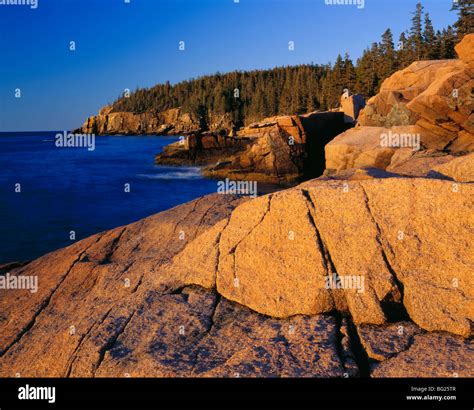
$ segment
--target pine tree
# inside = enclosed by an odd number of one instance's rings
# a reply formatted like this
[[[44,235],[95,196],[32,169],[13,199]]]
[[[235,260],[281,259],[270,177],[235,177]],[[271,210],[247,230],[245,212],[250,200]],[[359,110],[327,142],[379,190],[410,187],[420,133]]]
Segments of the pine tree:
[[[327,103],[328,107],[333,108],[339,107],[340,97],[343,93],[345,88],[347,87],[345,83],[345,66],[344,61],[340,53],[337,57],[329,79],[329,83],[327,99]]]
[[[379,47],[381,53],[383,57],[382,66],[380,70],[381,77],[385,78],[392,74],[396,69],[396,61],[395,50],[393,40],[393,35],[390,29],[387,29],[382,36],[382,41]]]
[[[292,89],[291,78],[287,77],[284,83],[284,84],[279,101],[279,110],[281,114],[287,114],[291,113],[292,105]]]
[[[432,22],[428,13],[426,13],[425,16],[424,26],[423,39],[423,59],[426,59],[430,60],[435,59],[438,57],[436,53],[436,49],[434,47],[436,38],[434,28]]]
[[[454,25],[456,32],[456,38],[457,42],[461,41],[464,36],[474,32],[474,4],[473,0],[458,0],[453,2],[452,11],[458,11],[458,19]]]
[[[373,43],[371,49],[366,49],[361,57],[358,61],[356,71],[356,91],[367,96],[373,96],[378,90],[380,79],[378,73],[379,47],[377,43]]]
[[[412,50],[413,55],[411,57],[417,60],[421,59],[423,51],[422,19],[423,13],[423,7],[421,3],[417,3],[416,10],[412,19],[412,26],[410,30],[410,35],[409,39]]]
[[[343,61],[344,71],[343,85],[345,89],[348,89],[350,93],[354,93],[354,91],[356,83],[356,71],[352,61],[348,53],[346,53]]]
[[[437,59],[442,59],[441,51],[442,45],[442,34],[438,29],[435,34],[435,40],[432,46],[432,53],[434,57],[432,58]]]
[[[446,30],[446,32],[444,40],[444,54],[443,58],[448,59],[453,59],[457,57],[457,55],[455,51],[455,47],[457,38],[455,31],[452,26],[448,26]]]
[[[397,68],[402,69],[406,67],[413,61],[411,45],[405,33],[402,32],[399,39],[397,50]]]

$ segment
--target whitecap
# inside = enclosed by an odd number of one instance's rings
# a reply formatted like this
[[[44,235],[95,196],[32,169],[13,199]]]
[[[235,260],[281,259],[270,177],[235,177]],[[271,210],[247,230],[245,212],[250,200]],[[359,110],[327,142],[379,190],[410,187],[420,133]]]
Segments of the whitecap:
[[[171,170],[164,172],[160,172],[152,174],[139,174],[138,176],[142,178],[150,179],[165,180],[186,180],[201,179],[202,177],[201,173],[200,168],[179,168]]]

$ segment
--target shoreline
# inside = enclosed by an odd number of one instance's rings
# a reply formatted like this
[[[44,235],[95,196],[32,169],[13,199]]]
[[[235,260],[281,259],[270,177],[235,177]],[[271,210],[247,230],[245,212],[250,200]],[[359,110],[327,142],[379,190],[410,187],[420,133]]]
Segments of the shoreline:
[[[418,61],[390,76],[357,117],[357,126],[343,125],[344,113],[319,113],[271,118],[240,131],[234,136],[207,134],[188,136],[184,143],[167,145],[157,161],[207,163],[210,171],[278,176],[302,174],[308,181],[254,198],[216,193],[210,179],[180,180],[179,189],[165,182],[160,195],[167,200],[177,193],[180,203],[188,187],[191,200],[126,225],[97,233],[14,269],[12,276],[31,288],[1,290],[0,377],[138,377],[195,377],[428,378],[474,378],[472,364],[474,309],[473,262],[474,132],[470,99],[474,69],[473,33],[456,46],[460,60]],[[120,203],[124,215],[129,215],[141,195],[158,193],[145,184],[137,197],[120,196],[104,206],[108,215]],[[106,175],[122,170],[131,151],[127,145],[106,164]],[[383,143],[387,135],[406,135],[420,150],[401,144]],[[114,189],[107,194],[100,189],[98,199],[122,190],[123,179],[114,174]],[[243,180],[237,187],[249,191],[257,189]],[[148,163],[150,146],[139,150]],[[225,181],[223,191],[236,188]],[[76,178],[76,165],[69,177]]]

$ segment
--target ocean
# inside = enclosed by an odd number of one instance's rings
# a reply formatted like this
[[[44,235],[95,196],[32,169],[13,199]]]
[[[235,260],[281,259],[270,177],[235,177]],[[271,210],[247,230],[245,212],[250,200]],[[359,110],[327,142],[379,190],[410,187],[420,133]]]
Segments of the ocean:
[[[95,138],[95,148],[92,152],[86,148],[58,148],[55,144],[55,132],[31,133],[0,133],[0,263],[29,260],[87,237],[98,232],[134,222],[142,218],[217,191],[216,181],[203,178],[198,167],[174,167],[158,166],[154,164],[154,157],[165,146],[179,139],[175,137],[141,136],[100,136]],[[70,239],[71,231],[75,231],[75,240]]]

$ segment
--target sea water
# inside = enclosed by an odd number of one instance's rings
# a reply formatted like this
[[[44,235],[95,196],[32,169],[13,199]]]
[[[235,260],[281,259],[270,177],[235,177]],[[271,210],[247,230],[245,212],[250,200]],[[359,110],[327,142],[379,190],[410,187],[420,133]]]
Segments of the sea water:
[[[203,178],[198,167],[170,167],[154,165],[154,157],[167,145],[179,139],[174,137],[142,136],[96,136],[94,151],[85,148],[59,147],[55,145],[55,132],[38,132],[34,133],[0,133],[0,263],[29,260],[48,252],[69,245],[92,234],[136,221],[142,218],[173,207],[217,190],[216,181]]]

